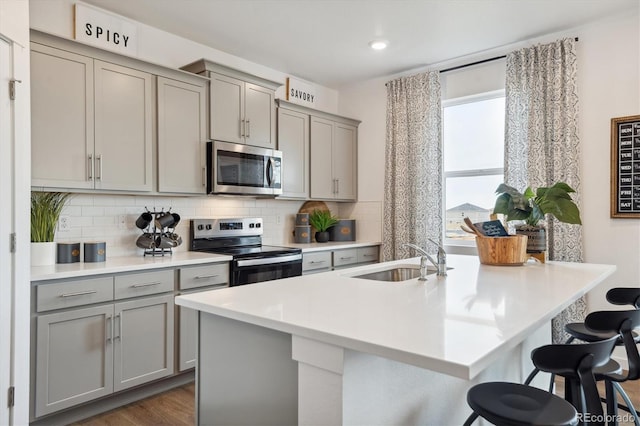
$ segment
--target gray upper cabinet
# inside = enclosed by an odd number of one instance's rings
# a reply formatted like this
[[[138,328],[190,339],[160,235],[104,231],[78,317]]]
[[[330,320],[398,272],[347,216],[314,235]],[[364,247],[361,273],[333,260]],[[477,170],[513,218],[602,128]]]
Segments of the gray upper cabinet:
[[[299,112],[279,107],[278,112],[278,150],[283,151],[283,162],[282,177],[283,193],[279,198],[290,198],[307,199],[309,196],[309,115]]]
[[[315,199],[324,199],[346,201],[355,201],[357,197],[357,125],[311,115],[310,140],[311,163],[310,168],[310,198]]]
[[[147,73],[32,42],[31,46],[32,116],[32,186],[61,188],[148,191],[152,190],[152,135],[153,116],[152,75]]]
[[[90,177],[94,152],[94,82],[93,59],[31,42],[31,105],[32,141],[32,185],[80,189],[90,189],[94,187],[94,180]]]
[[[93,176],[96,189],[148,191],[152,191],[152,119],[153,113],[152,74],[101,61],[95,60],[94,70],[95,74],[95,151]]]
[[[158,131],[158,192],[197,194],[205,194],[206,190],[205,166],[206,162],[206,94],[207,86],[205,81],[198,85],[161,77],[157,77]]]
[[[276,148],[276,121],[275,90],[281,83],[261,78],[202,59],[181,68],[187,71],[203,75],[211,78],[210,91],[210,113],[209,132],[211,139],[270,148]]]

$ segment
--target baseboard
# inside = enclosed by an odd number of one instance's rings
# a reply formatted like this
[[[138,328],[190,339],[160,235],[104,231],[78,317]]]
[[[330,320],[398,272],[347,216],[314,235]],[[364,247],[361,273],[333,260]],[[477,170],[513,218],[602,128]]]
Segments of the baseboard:
[[[153,382],[125,391],[84,404],[47,416],[45,416],[31,422],[30,425],[35,426],[47,426],[66,425],[118,408],[131,403],[166,391],[189,383],[195,380],[194,370]]]

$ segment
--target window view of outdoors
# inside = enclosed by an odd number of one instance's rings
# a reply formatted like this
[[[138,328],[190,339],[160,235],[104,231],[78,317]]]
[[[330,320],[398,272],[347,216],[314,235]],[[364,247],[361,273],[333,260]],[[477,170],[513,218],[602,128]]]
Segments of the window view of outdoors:
[[[444,178],[445,190],[445,238],[449,240],[473,240],[474,236],[465,232],[460,227],[465,217],[469,217],[474,223],[488,220],[496,199],[495,190],[503,180],[504,138],[504,105],[505,99],[503,95],[499,97],[486,98],[463,103],[445,103],[443,109]]]

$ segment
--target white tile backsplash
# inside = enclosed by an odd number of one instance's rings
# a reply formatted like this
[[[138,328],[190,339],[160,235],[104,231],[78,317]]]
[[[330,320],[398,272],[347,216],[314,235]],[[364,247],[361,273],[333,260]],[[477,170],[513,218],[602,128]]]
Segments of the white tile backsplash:
[[[55,240],[59,242],[76,242],[103,241],[107,242],[107,256],[142,255],[142,250],[136,247],[135,242],[141,232],[135,225],[135,221],[146,208],[159,211],[170,209],[182,217],[176,231],[183,239],[183,244],[176,251],[188,250],[189,238],[189,220],[195,217],[262,217],[264,221],[263,243],[274,245],[292,243],[295,215],[305,201],[301,201],[239,197],[173,197],[85,194],[76,194],[67,203],[61,214],[69,217],[70,230],[66,232],[57,231]],[[357,219],[357,236],[359,240],[381,241],[381,203],[376,202],[354,203],[326,203],[335,215],[342,219]],[[121,215],[127,215],[124,229],[120,225],[117,218]]]

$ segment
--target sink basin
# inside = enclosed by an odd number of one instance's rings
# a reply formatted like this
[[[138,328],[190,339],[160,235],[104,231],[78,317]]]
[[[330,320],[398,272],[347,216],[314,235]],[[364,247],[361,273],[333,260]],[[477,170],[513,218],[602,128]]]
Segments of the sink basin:
[[[420,271],[418,267],[402,266],[397,266],[389,269],[353,276],[353,278],[357,278],[364,279],[381,281],[396,282],[404,281],[421,277],[420,276]],[[429,268],[426,275],[435,274],[437,270]]]

